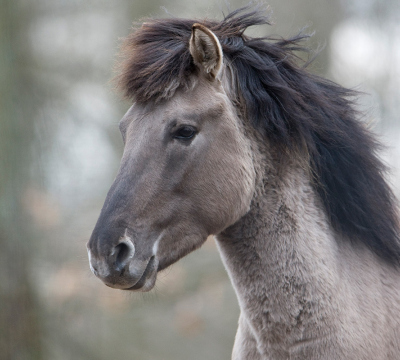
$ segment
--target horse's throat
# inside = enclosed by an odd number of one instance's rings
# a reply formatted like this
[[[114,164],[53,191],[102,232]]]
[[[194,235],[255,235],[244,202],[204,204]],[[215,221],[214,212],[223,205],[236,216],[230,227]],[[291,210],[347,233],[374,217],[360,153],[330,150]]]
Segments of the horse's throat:
[[[325,284],[337,280],[332,270],[334,258],[335,246],[330,228],[312,188],[304,176],[288,180],[285,186],[274,186],[253,203],[251,211],[235,224],[217,236],[217,242],[224,262],[237,294],[242,313],[249,322],[250,326],[260,338],[274,343],[289,342],[302,337],[315,320],[311,310],[316,308],[316,302],[329,295],[329,289]]]

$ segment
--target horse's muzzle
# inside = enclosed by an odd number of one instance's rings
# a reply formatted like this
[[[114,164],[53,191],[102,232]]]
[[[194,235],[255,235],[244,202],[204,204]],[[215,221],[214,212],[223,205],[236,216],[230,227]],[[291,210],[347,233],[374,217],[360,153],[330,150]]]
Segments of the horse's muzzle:
[[[148,291],[153,288],[156,280],[158,264],[158,261],[154,255],[146,260],[139,260],[134,258],[135,254],[135,245],[128,236],[124,236],[115,247],[113,247],[108,255],[104,256],[94,256],[88,244],[87,251],[88,249],[89,262],[91,271],[108,286],[113,288],[125,290],[133,290]]]

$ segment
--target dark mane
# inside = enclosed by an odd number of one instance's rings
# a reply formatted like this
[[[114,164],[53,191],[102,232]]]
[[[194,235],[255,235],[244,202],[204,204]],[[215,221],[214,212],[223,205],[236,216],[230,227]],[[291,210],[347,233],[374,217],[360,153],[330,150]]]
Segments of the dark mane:
[[[277,145],[292,149],[305,146],[310,156],[310,165],[315,177],[314,186],[321,197],[332,225],[335,230],[367,244],[373,251],[386,260],[395,264],[400,264],[400,248],[398,215],[394,196],[383,176],[385,168],[377,155],[379,144],[370,133],[357,119],[358,115],[353,106],[354,92],[308,72],[297,64],[296,51],[303,50],[299,44],[306,36],[299,35],[291,39],[252,38],[243,34],[249,26],[268,24],[268,19],[257,10],[239,9],[226,16],[221,22],[178,19],[149,20],[126,39],[122,53],[123,57],[117,82],[127,97],[139,102],[171,97],[178,87],[190,87],[191,75],[196,71],[189,52],[188,45],[193,23],[200,22],[212,30],[220,40],[226,62],[230,64],[236,74],[247,119]]]

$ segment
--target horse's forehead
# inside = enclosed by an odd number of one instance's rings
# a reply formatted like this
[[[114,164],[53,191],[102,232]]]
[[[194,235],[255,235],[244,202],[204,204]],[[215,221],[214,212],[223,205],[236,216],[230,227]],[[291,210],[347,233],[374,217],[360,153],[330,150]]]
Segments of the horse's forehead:
[[[222,102],[223,94],[222,88],[216,84],[212,84],[207,81],[198,81],[195,87],[189,90],[185,89],[179,89],[175,94],[170,100],[166,102],[166,108],[170,111],[190,111],[190,109],[196,109],[200,111],[204,110],[205,111],[212,106],[216,106]]]
[[[165,120],[165,119],[194,117],[204,115],[212,115],[216,112],[221,113],[228,103],[220,89],[210,85],[200,83],[194,89],[177,91],[172,98],[158,102],[144,104],[136,103],[132,105],[121,121],[122,126],[126,122],[133,120],[139,121],[142,119],[153,120],[154,122]]]

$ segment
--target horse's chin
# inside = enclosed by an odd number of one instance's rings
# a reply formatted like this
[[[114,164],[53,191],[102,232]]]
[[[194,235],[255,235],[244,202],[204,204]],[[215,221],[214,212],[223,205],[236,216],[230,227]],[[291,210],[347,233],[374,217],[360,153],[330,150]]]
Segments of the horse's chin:
[[[149,261],[142,275],[138,281],[131,287],[122,290],[146,292],[150,291],[155,285],[157,277],[158,265],[158,259],[154,256],[152,256]]]

